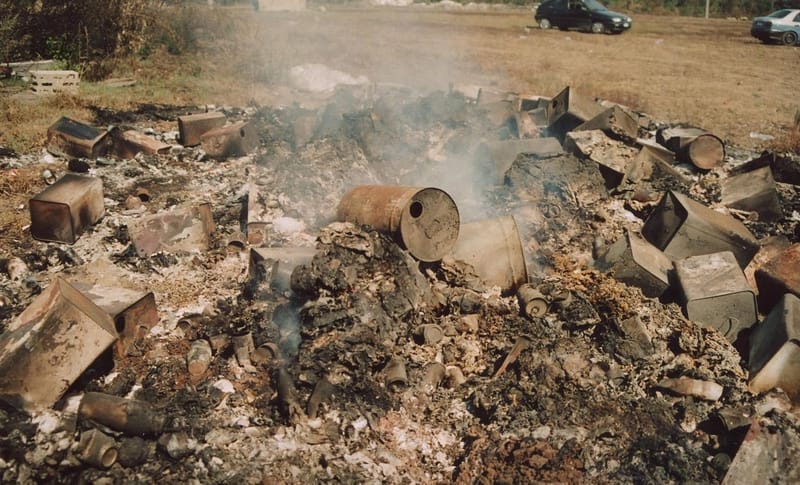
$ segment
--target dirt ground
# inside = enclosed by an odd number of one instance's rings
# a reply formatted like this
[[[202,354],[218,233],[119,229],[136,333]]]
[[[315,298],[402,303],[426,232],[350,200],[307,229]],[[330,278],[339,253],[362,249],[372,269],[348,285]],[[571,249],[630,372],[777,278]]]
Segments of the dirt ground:
[[[152,76],[121,96],[148,104],[114,104],[106,93],[55,105],[62,116],[77,105],[93,125],[130,127],[172,146],[166,154],[73,161],[38,149],[0,155],[0,326],[7,327],[56,277],[155,293],[159,322],[123,355],[104,353],[66,392],[75,398],[29,416],[0,400],[0,481],[7,483],[467,483],[744,483],[797,477],[798,469],[780,461],[800,450],[796,405],[780,390],[757,395],[749,391],[745,341],[730,342],[718,331],[687,320],[674,289],[654,299],[594,267],[604,250],[627,231],[639,231],[665,191],[673,188],[723,212],[720,187],[736,168],[761,154],[749,131],[777,135],[789,126],[795,107],[780,101],[793,95],[789,74],[800,49],[761,45],[747,37],[747,21],[634,18],[634,30],[616,37],[526,28],[533,16],[524,10],[450,11],[415,9],[333,9],[277,14],[230,9],[219,24],[235,18],[236,33],[205,44],[199,65],[168,65],[177,71],[198,66],[197,78],[214,78],[215,88],[202,87],[202,98],[184,85],[167,96],[158,90],[171,81]],[[631,107],[643,138],[659,127],[693,123],[729,141],[726,164],[706,173],[682,166],[683,181],[658,171],[620,188],[612,185],[592,159],[572,153],[518,156],[500,175],[481,143],[512,139],[519,126],[454,88],[477,85],[513,97],[508,91],[553,96],[566,85]],[[486,283],[471,266],[450,256],[431,262],[416,261],[393,233],[337,220],[336,204],[357,183],[440,187],[454,198],[462,224],[512,216],[516,222],[528,279],[548,302],[543,313],[525,317],[515,293]],[[35,241],[29,231],[28,199],[46,187],[43,171],[62,176],[72,165],[103,181],[105,215],[72,245]],[[247,155],[212,161],[203,148],[178,145],[177,116],[208,109],[251,123],[258,145]],[[209,202],[215,229],[205,242],[140,255],[135,240],[151,215],[192,207]],[[769,223],[740,211],[737,215],[760,240],[772,236],[787,244],[800,242],[797,154],[782,154],[777,196],[784,215]],[[133,422],[134,408],[159,425],[137,430],[73,407],[93,391],[132,400],[123,408]],[[314,258],[288,274],[272,262],[252,263],[252,248],[314,248]],[[118,453],[111,467],[92,462],[81,438],[95,429],[110,436]],[[262,242],[242,243],[252,205],[267,234]],[[205,367],[190,374],[195,346],[206,341],[213,350]],[[743,56],[774,56],[753,80]],[[326,91],[307,89],[343,75],[359,83]],[[759,432],[782,445],[761,454]],[[630,138],[616,142],[633,154],[639,149]],[[747,462],[738,451],[748,445],[756,450]]]

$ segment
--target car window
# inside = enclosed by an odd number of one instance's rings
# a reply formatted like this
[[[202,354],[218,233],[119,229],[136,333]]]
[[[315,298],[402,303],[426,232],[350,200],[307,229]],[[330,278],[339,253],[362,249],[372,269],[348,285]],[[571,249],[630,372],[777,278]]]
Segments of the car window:
[[[606,10],[606,7],[596,0],[584,0],[584,2],[588,8],[588,9],[593,11]]]
[[[768,16],[770,18],[782,18],[788,15],[791,11],[787,9],[782,9],[784,10],[780,10],[773,13]]]
[[[794,17],[793,21],[796,22],[800,22],[800,13],[799,13]]]

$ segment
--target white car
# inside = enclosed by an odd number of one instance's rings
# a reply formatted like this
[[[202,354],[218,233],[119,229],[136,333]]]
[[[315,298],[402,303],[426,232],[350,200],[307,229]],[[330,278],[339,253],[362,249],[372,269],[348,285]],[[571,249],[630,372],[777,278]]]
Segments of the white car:
[[[751,35],[766,43],[767,42],[778,41],[785,45],[796,45],[800,39],[800,9],[782,9],[764,17],[758,17],[754,19],[751,25]]]

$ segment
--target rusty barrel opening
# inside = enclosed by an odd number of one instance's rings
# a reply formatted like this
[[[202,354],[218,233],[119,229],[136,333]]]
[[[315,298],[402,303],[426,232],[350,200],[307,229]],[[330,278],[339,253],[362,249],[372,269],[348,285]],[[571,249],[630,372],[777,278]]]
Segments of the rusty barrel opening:
[[[418,201],[415,201],[410,204],[409,209],[409,214],[414,218],[418,218],[422,216],[423,211],[423,207],[422,203]]]

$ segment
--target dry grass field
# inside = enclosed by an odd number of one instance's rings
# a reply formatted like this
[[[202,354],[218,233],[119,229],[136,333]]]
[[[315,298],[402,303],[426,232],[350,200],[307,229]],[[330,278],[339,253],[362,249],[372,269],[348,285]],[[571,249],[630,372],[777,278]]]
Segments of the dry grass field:
[[[646,112],[658,120],[687,123],[710,130],[729,142],[745,148],[761,148],[765,142],[750,137],[751,132],[785,137],[800,105],[798,94],[800,48],[761,44],[749,35],[749,21],[634,15],[634,29],[619,36],[535,29],[531,9],[449,10],[418,6],[410,8],[331,8],[295,13],[254,12],[242,7],[195,12],[186,22],[201,41],[198,52],[176,57],[159,51],[144,59],[114,60],[118,76],[133,76],[140,82],[133,88],[111,90],[84,82],[80,97],[35,103],[18,101],[4,93],[0,101],[0,143],[23,151],[40,146],[45,128],[62,114],[87,119],[90,104],[122,110],[141,103],[242,105],[249,102],[265,104],[286,102],[274,86],[285,83],[289,67],[306,63],[321,63],[350,74],[367,76],[370,80],[446,89],[450,84],[473,84],[551,97],[568,84],[588,95],[616,101]]]

